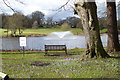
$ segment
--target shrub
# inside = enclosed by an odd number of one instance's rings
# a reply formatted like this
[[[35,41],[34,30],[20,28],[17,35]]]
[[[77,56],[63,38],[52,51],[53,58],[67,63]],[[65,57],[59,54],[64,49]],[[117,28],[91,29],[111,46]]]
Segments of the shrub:
[[[69,30],[70,29],[70,25],[66,23],[63,23],[61,27],[62,30],[65,31]]]

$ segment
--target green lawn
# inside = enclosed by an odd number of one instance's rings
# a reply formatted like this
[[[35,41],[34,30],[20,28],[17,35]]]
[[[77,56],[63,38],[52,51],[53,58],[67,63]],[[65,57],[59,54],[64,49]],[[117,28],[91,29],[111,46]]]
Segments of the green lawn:
[[[38,29],[24,29],[22,35],[26,35],[26,36],[30,35],[39,34],[46,34],[47,35],[51,33],[52,32],[58,32],[65,31],[60,28],[40,28]],[[82,30],[83,29],[77,28],[71,28],[66,31],[71,31],[72,33],[77,35],[80,34],[84,34]],[[7,34],[6,32],[3,32],[8,30],[4,29],[0,29],[0,36],[6,36]],[[107,29],[104,29],[99,31],[102,33],[106,33],[107,31]],[[11,31],[8,32],[10,33],[8,33],[10,36],[11,32]],[[18,31],[17,34],[18,36]],[[119,31],[120,33],[120,30]]]
[[[41,28],[39,29],[24,29],[22,35],[26,35],[27,36],[33,34],[50,34],[52,32],[58,32],[65,31],[60,28]],[[82,34],[83,32],[80,28],[76,28],[72,29],[73,28],[67,30],[70,31],[74,34]],[[0,32],[3,34],[0,34],[0,36],[6,36],[8,34],[3,31],[8,31],[5,29],[0,29]],[[10,30],[9,32],[9,36],[11,34]],[[18,33],[17,32],[17,34],[18,34]]]
[[[97,59],[83,59],[85,60],[80,59],[80,54],[81,56],[84,52],[84,49],[71,49],[73,50],[68,50],[68,54],[73,54],[75,55],[70,55],[52,56],[44,56],[44,52],[27,52],[25,55],[21,54],[10,54],[13,52],[4,52],[2,55],[2,66],[3,72],[9,74],[10,78],[120,78],[118,72],[118,61],[119,59],[112,58],[102,59],[101,58]],[[32,66],[31,63],[35,62],[39,62],[37,61],[50,63],[50,65],[46,66]],[[57,54],[59,54],[58,52]],[[8,54],[5,54],[6,53]]]

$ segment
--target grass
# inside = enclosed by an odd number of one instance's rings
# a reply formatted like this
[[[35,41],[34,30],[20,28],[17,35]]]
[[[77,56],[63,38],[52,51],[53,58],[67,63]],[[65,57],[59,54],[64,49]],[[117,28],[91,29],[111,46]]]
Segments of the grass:
[[[50,34],[52,32],[58,32],[65,31],[60,28],[40,28],[38,29],[25,29],[22,34],[22,35],[26,35],[27,36],[33,34]],[[79,28],[73,28],[75,29],[70,28],[70,29],[67,30],[70,31],[74,34],[82,34],[84,32]],[[8,31],[5,29],[0,29],[0,30],[2,34],[0,34],[0,36],[6,36],[8,34],[3,31]],[[9,36],[11,34],[10,30],[9,32]],[[18,33],[17,32],[17,34],[18,34]]]
[[[99,31],[102,33],[106,33],[107,31],[107,29],[104,29]]]
[[[34,34],[32,35],[37,34],[46,34],[47,35],[51,33],[52,32],[60,32],[65,30],[62,30],[62,29],[58,27],[59,28],[46,28],[32,29],[24,29],[22,35],[26,35],[26,36],[30,35]],[[83,33],[82,29],[78,28],[69,28],[71,29],[67,29],[67,31],[70,31],[74,34],[78,35],[79,34],[83,34]],[[3,32],[8,30],[4,29],[0,29],[0,34],[1,32],[0,36],[6,36],[7,34],[8,33]],[[107,29],[104,29],[99,31],[102,33],[106,33],[107,31]],[[9,34],[11,34],[10,30],[8,34],[11,35]],[[118,30],[119,31],[120,33],[120,30]],[[18,35],[18,32],[17,33]]]
[[[78,48],[69,50],[68,51],[69,54],[75,54],[73,55],[52,56],[44,56],[44,52],[37,52],[33,53],[31,52],[27,52],[25,55],[21,54],[10,54],[13,52],[5,54],[3,52],[2,57],[2,66],[3,72],[9,74],[10,77],[13,78],[120,78],[119,76],[118,69],[118,65],[119,65],[118,61],[119,59],[112,58],[102,59],[101,58],[97,59],[87,59],[81,60],[80,58],[80,54],[81,56],[84,52],[84,49],[79,49]],[[51,63],[50,64],[49,66],[31,66],[31,63],[36,61],[45,62]],[[29,53],[31,54],[28,54]]]
[[[112,58],[104,59],[86,59],[84,60],[80,59],[80,54],[81,56],[84,52],[84,49],[76,49],[78,48],[74,49],[68,50],[68,53],[75,54],[73,55],[52,56],[44,56],[44,51],[27,51],[25,55],[19,53],[22,53],[18,51],[16,52],[0,52],[2,56],[2,68],[3,72],[9,75],[11,79],[12,78],[120,78],[119,76],[118,69],[119,64],[118,61],[119,59]],[[50,28],[46,29],[45,28],[41,29],[25,29],[23,33],[23,35],[38,34],[48,34],[52,32],[57,32],[64,31],[59,28]],[[31,63],[36,61],[45,62],[47,62],[51,64],[48,66],[41,66],[37,67],[35,66],[31,66]],[[75,34],[81,34],[83,33],[81,29],[70,29],[68,30]],[[5,29],[0,29],[2,36],[4,36],[7,34],[3,32],[7,30]],[[106,30],[104,30],[100,32],[106,32]]]

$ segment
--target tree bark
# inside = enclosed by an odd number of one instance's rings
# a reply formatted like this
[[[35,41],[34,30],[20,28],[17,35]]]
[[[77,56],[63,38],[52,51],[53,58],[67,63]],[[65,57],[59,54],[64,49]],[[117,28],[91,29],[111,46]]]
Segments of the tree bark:
[[[84,0],[83,2],[79,1],[80,2],[75,3],[75,7],[77,12],[80,17],[82,22],[85,35],[87,48],[86,51],[86,56],[90,57],[88,58],[99,57],[103,57],[101,58],[109,57],[109,56],[104,49],[101,41],[100,36],[99,25],[97,15],[97,7],[95,2],[89,2],[86,0],[86,3]]]
[[[115,2],[110,2],[110,0],[107,0],[107,21],[108,35],[108,45],[107,49],[109,53],[113,52],[120,51],[120,47],[118,35],[117,22],[116,11],[116,7],[115,0],[111,0]]]

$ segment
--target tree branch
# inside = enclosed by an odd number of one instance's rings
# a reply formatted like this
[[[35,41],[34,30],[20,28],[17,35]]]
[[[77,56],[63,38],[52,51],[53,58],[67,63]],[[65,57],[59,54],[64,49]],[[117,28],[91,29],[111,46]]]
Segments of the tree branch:
[[[26,4],[25,3],[19,0],[14,0],[22,4]]]
[[[48,9],[51,11],[59,11],[57,12],[61,11],[61,9],[67,10],[65,8],[65,6],[71,1],[69,0],[67,2],[57,9]]]
[[[3,0],[4,4],[8,7],[14,12],[17,12],[4,0]]]
[[[3,0],[4,4],[14,12],[18,12],[16,10],[12,8],[8,0]],[[25,4],[25,3],[19,0],[14,0],[17,2],[22,3],[20,4]]]
[[[59,10],[63,8],[65,9],[65,6],[71,1],[69,0],[66,2],[66,3],[56,10]]]

